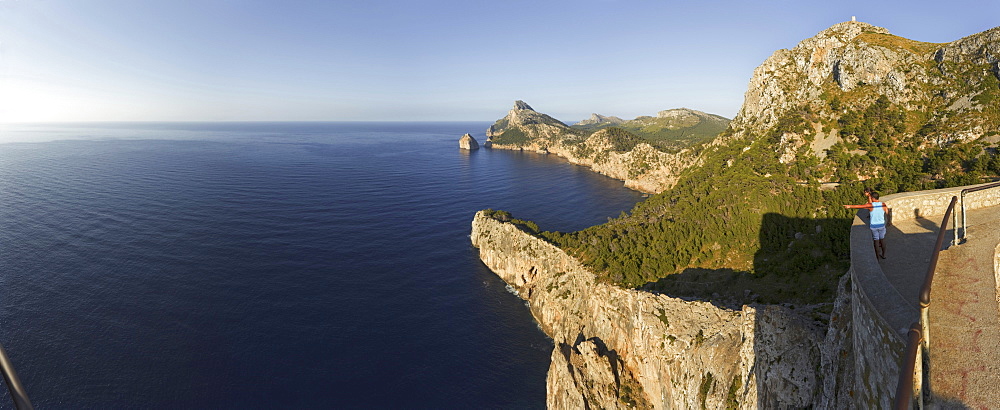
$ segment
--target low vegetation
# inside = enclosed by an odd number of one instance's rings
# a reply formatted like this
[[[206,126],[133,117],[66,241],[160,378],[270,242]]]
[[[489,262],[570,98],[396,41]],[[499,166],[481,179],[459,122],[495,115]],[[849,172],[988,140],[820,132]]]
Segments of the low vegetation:
[[[515,223],[519,228],[559,246],[582,261],[608,283],[683,296],[729,299],[742,302],[806,304],[829,303],[835,295],[837,279],[847,270],[849,262],[848,230],[854,214],[839,205],[864,201],[861,191],[868,185],[885,195],[897,192],[970,184],[1000,174],[1000,155],[979,143],[958,142],[926,143],[939,118],[930,114],[923,123],[912,122],[906,112],[881,97],[867,105],[848,110],[835,122],[825,126],[839,129],[843,141],[833,146],[824,161],[800,149],[797,160],[782,164],[780,147],[788,135],[804,135],[823,119],[808,107],[788,113],[769,131],[724,145],[699,147],[704,157],[703,166],[688,169],[674,188],[652,197],[607,223],[575,232],[541,231],[535,224],[496,210],[494,217]],[[834,190],[820,190],[821,179],[834,179],[841,184]],[[626,133],[615,131],[624,146],[635,140]]]
[[[494,144],[505,145],[511,145],[520,146],[527,145],[531,140],[528,135],[518,128],[514,127],[505,129],[499,136],[492,137],[490,141]]]
[[[921,42],[908,39],[890,34],[872,32],[868,31],[859,35],[855,40],[872,45],[893,49],[903,49],[916,54],[924,54],[933,52],[945,44],[935,43]]]
[[[622,152],[630,151],[639,143],[643,141],[641,138],[634,134],[621,128],[615,127],[608,127],[605,135],[609,142],[613,151]]]
[[[671,151],[710,141],[726,129],[729,120],[722,117],[714,116],[707,118],[691,115],[683,122],[678,122],[674,119],[646,116],[616,124],[609,123],[585,125],[574,125],[573,128],[589,132],[605,129],[616,129],[624,131],[653,146],[667,151]]]
[[[854,214],[839,205],[863,202],[862,189],[869,186],[884,195],[986,182],[1000,177],[1000,129],[1000,80],[993,66],[971,58],[956,61],[934,59],[932,54],[943,45],[917,42],[886,34],[870,32],[856,37],[858,42],[898,52],[907,59],[893,74],[906,81],[907,95],[918,96],[903,107],[878,91],[895,92],[880,85],[858,82],[845,91],[832,76],[821,86],[818,99],[804,100],[783,112],[769,129],[710,131],[694,136],[697,125],[684,128],[657,122],[661,118],[643,117],[622,123],[589,125],[585,130],[606,129],[613,151],[629,150],[639,141],[647,141],[664,150],[682,145],[698,155],[701,165],[684,170],[674,188],[652,196],[604,224],[573,232],[542,231],[527,221],[516,222],[521,229],[557,245],[576,257],[607,283],[682,296],[752,302],[799,304],[830,304],[838,281],[849,265],[848,232]],[[806,82],[803,72],[790,69],[774,77],[790,96]],[[718,134],[725,143],[707,143]],[[823,148],[814,143],[823,136]],[[591,149],[578,143],[581,152]]]

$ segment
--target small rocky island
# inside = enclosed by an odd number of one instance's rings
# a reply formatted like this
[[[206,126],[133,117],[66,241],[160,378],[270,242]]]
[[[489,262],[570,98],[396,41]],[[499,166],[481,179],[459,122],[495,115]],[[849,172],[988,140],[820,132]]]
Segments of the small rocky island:
[[[460,138],[459,143],[460,149],[475,150],[479,149],[479,145],[477,141],[468,133]]]

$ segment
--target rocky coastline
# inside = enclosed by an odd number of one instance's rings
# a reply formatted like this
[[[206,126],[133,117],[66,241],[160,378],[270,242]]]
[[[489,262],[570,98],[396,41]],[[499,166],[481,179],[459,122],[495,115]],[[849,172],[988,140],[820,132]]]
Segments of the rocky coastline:
[[[846,394],[838,377],[851,362],[842,358],[842,339],[830,336],[844,333],[849,326],[848,293],[842,290],[829,329],[823,323],[807,320],[784,306],[769,305],[730,307],[707,301],[687,300],[597,282],[593,273],[564,251],[517,228],[514,224],[498,221],[481,211],[473,218],[471,240],[479,250],[481,260],[528,302],[533,316],[554,342],[547,382],[548,408],[710,408],[837,407]]]
[[[647,143],[640,142],[627,150],[615,150],[608,130],[601,130],[585,137],[577,131],[546,115],[538,112],[522,101],[517,101],[506,116],[488,129],[486,146],[493,149],[528,151],[554,154],[574,164],[589,167],[595,172],[623,181],[628,188],[647,193],[659,193],[672,187],[677,181],[681,172],[689,167],[699,165],[699,158],[691,149],[682,149],[675,152],[665,152]],[[515,144],[499,142],[497,138],[512,127],[530,137],[524,141]]]
[[[852,408],[886,404],[891,377],[875,377],[872,368],[891,375],[894,356],[864,350],[883,347],[856,281],[852,281],[853,268],[841,278],[828,320],[815,319],[809,308],[778,304],[733,305],[716,299],[686,299],[602,283],[586,267],[562,249],[482,211],[473,218],[471,239],[483,262],[528,302],[533,316],[554,342],[547,382],[549,408],[789,408],[793,407]],[[856,124],[873,125],[880,106],[903,110],[893,135],[885,134],[882,142],[895,155],[906,148],[930,158],[953,143],[976,142],[996,150],[1000,72],[1000,27],[947,43],[924,43],[893,36],[884,28],[854,21],[837,24],[787,50],[778,50],[753,73],[742,108],[724,133],[697,149],[660,150],[643,141],[623,145],[608,129],[580,131],[536,111],[521,101],[486,132],[492,148],[549,152],[624,182],[629,188],[656,194],[674,187],[683,171],[709,165],[731,170],[738,165],[766,165],[760,146],[780,164],[802,165],[800,185],[871,180],[894,169],[868,166],[869,174],[859,173],[853,164],[874,152],[856,149],[868,133]],[[595,115],[583,125],[620,124],[621,119]],[[769,180],[774,175],[766,169],[750,169],[751,177]],[[944,179],[944,171],[924,170],[927,179]],[[976,146],[974,156],[987,151]],[[890,191],[907,189],[890,185]]]
[[[647,144],[638,144],[633,150],[625,152],[608,152],[601,158],[577,156],[572,149],[560,144],[546,145],[534,143],[523,146],[492,144],[491,149],[530,151],[557,155],[573,164],[587,167],[600,174],[623,181],[625,187],[641,192],[653,194],[662,192],[673,186],[678,180],[680,172],[687,168],[698,164],[698,158],[688,150],[674,154],[664,153]],[[637,169],[636,163],[650,164]]]

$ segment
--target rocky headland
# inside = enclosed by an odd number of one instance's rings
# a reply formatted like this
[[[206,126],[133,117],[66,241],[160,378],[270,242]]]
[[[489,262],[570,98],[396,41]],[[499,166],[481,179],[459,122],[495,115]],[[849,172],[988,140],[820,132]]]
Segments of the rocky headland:
[[[480,211],[473,220],[471,237],[484,263],[528,301],[533,316],[555,343],[547,383],[549,408],[789,408],[793,407],[852,408],[887,402],[888,397],[870,397],[875,392],[893,391],[891,386],[873,386],[865,369],[870,365],[855,356],[854,332],[866,332],[864,309],[853,300],[843,246],[853,216],[829,206],[830,201],[852,201],[863,183],[886,193],[977,183],[1000,173],[1000,27],[945,44],[925,43],[891,35],[888,30],[858,21],[834,25],[788,50],[778,50],[754,71],[740,112],[717,137],[684,142],[652,140],[637,122],[698,117],[699,125],[712,122],[692,110],[670,111],[629,121],[596,115],[571,127],[520,102],[486,132],[494,148],[544,150],[623,181],[630,187],[656,194],[630,213],[589,231],[548,237]],[[796,296],[796,292],[829,292],[829,300],[797,306],[777,300],[719,298],[712,290],[679,299],[653,284],[686,268],[748,271],[748,277],[779,278],[801,286],[824,277],[840,277],[839,283],[774,289],[773,295]],[[840,184],[850,190],[819,191],[821,184]],[[616,282],[632,274],[633,286]],[[704,209],[719,210],[706,219]]]
[[[698,163],[698,158],[691,149],[676,149],[668,151],[655,147],[649,142],[631,134],[621,137],[621,128],[600,128],[596,130],[571,127],[545,114],[536,111],[524,101],[516,101],[513,107],[504,118],[500,119],[487,130],[488,141],[492,149],[525,150],[556,154],[572,163],[589,167],[594,171],[624,181],[626,187],[649,193],[659,193],[675,184],[680,173],[685,169]],[[584,125],[592,125],[625,124],[615,117],[606,117],[595,114],[596,122],[582,121]],[[640,117],[635,120],[641,123],[650,117]],[[684,112],[707,114],[688,110]]]
[[[832,409],[842,398],[844,367],[851,364],[843,359],[843,333],[851,321],[847,299],[838,301],[830,327],[801,316],[781,305],[727,306],[706,301],[688,300],[600,283],[586,267],[560,249],[517,228],[514,224],[500,221],[481,210],[472,221],[472,242],[479,250],[481,260],[529,303],[531,312],[544,331],[555,340],[547,382],[548,408],[792,408],[827,402]]]
[[[879,99],[905,112],[904,127],[916,139],[916,149],[922,149],[957,142],[982,141],[994,146],[1000,139],[996,128],[1000,115],[996,109],[1000,85],[1000,69],[997,64],[1000,53],[1000,27],[992,29],[948,43],[926,43],[891,35],[888,29],[861,22],[843,22],[831,27],[789,49],[778,50],[754,71],[741,109],[732,122],[730,136],[737,138],[753,138],[754,134],[778,127],[782,119],[800,112],[807,112],[807,126],[794,130],[788,129],[779,136],[779,147],[786,163],[809,156],[826,159],[828,149],[835,144],[850,145],[858,141],[854,132],[844,136],[851,115],[860,114]],[[878,175],[878,171],[857,176],[862,179]],[[824,176],[828,183],[835,177],[832,172]],[[865,155],[863,151],[853,151],[853,155]]]

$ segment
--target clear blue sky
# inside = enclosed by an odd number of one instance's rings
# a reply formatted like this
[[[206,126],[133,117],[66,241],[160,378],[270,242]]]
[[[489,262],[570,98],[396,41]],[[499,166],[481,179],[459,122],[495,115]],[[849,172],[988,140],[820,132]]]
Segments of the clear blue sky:
[[[574,1],[382,0],[330,1],[196,0],[0,0],[0,122],[45,121],[438,120],[493,120],[501,118],[517,98],[564,121],[582,120],[593,112],[630,118],[670,108],[687,107],[732,117],[740,107],[752,70],[779,48],[789,48],[833,24],[852,18],[886,28],[895,34],[920,41],[947,42],[1000,25],[1000,1],[936,1],[650,1],[580,0]]]

